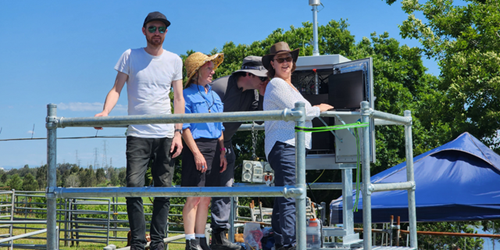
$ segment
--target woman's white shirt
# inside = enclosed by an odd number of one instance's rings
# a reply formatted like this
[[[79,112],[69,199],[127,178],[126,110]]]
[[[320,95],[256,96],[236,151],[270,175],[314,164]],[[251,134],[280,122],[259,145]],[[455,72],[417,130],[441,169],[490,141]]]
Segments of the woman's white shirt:
[[[295,103],[300,102],[305,103],[306,115],[306,127],[312,127],[312,119],[320,115],[320,111],[319,107],[314,107],[293,87],[281,78],[275,77],[267,85],[264,97],[263,108],[265,111],[272,110],[282,110],[286,108],[291,109],[295,108]],[[275,143],[278,141],[294,146],[295,146],[295,121],[272,120],[274,121],[265,121],[265,152],[267,158]],[[311,147],[311,133],[305,133],[305,147],[310,150]]]

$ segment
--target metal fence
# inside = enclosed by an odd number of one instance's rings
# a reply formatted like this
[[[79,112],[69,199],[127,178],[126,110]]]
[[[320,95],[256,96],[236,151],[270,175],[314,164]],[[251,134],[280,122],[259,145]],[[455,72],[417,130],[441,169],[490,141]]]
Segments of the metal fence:
[[[56,208],[58,230],[63,236],[58,240],[65,246],[78,246],[80,242],[89,242],[109,245],[111,241],[127,242],[127,238],[117,232],[129,232],[125,202],[120,202],[118,197],[104,198],[82,198],[57,199]],[[47,223],[47,205],[45,192],[33,192],[11,190],[0,193],[0,227],[8,227],[10,232],[0,236],[0,247],[14,247],[18,249],[45,249],[47,245],[14,244],[13,240],[22,238],[26,239],[45,240],[46,238],[37,235],[47,231],[41,231],[36,225]],[[167,226],[167,234],[182,234],[182,215],[174,212],[172,208],[182,211],[183,204],[171,204],[170,220]],[[246,214],[251,214],[249,206],[240,206],[236,198],[235,205],[235,221],[252,221],[252,216],[240,216],[239,210],[248,210]],[[24,230],[24,235],[13,236],[13,229]],[[152,203],[145,202],[144,207],[152,207]],[[145,212],[145,216],[151,219],[152,213]],[[175,241],[171,243],[185,243]],[[148,225],[150,220],[145,220]],[[5,239],[9,239],[7,244]]]

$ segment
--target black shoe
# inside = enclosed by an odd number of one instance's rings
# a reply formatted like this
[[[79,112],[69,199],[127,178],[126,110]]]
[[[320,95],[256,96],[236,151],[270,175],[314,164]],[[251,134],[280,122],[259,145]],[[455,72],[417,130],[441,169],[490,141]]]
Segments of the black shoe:
[[[296,250],[296,246],[290,246],[286,247],[282,246],[276,249],[279,250]]]
[[[203,250],[200,245],[200,241],[199,243],[198,239],[192,239],[190,240],[186,240],[186,245],[185,250]]]
[[[160,242],[158,245],[150,247],[150,250],[165,250],[165,246],[164,246],[163,242]]]
[[[237,244],[231,242],[227,239],[226,234],[226,230],[221,230],[215,231],[215,229],[212,233],[212,241],[210,246],[212,250],[240,250],[241,246]]]
[[[210,250],[212,249],[208,246],[207,242],[207,239],[205,238],[196,238],[200,243],[201,248],[204,250]]]

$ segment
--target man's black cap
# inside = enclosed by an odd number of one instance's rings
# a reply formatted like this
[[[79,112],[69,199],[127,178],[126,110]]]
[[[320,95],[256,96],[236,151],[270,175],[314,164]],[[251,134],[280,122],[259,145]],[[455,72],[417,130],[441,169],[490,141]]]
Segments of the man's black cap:
[[[144,22],[143,27],[146,27],[146,24],[152,21],[159,21],[163,22],[166,25],[167,29],[170,25],[170,21],[168,21],[166,17],[161,13],[157,11],[149,13],[147,17],[146,17]]]

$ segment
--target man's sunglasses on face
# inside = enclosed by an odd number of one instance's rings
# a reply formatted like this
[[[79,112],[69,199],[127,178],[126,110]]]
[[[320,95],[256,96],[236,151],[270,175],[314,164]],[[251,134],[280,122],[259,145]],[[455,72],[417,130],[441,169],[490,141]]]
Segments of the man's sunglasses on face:
[[[163,26],[159,27],[154,26],[150,26],[149,28],[148,26],[148,31],[151,33],[155,33],[158,28],[159,33],[163,34],[163,32],[164,34],[167,28]]]

